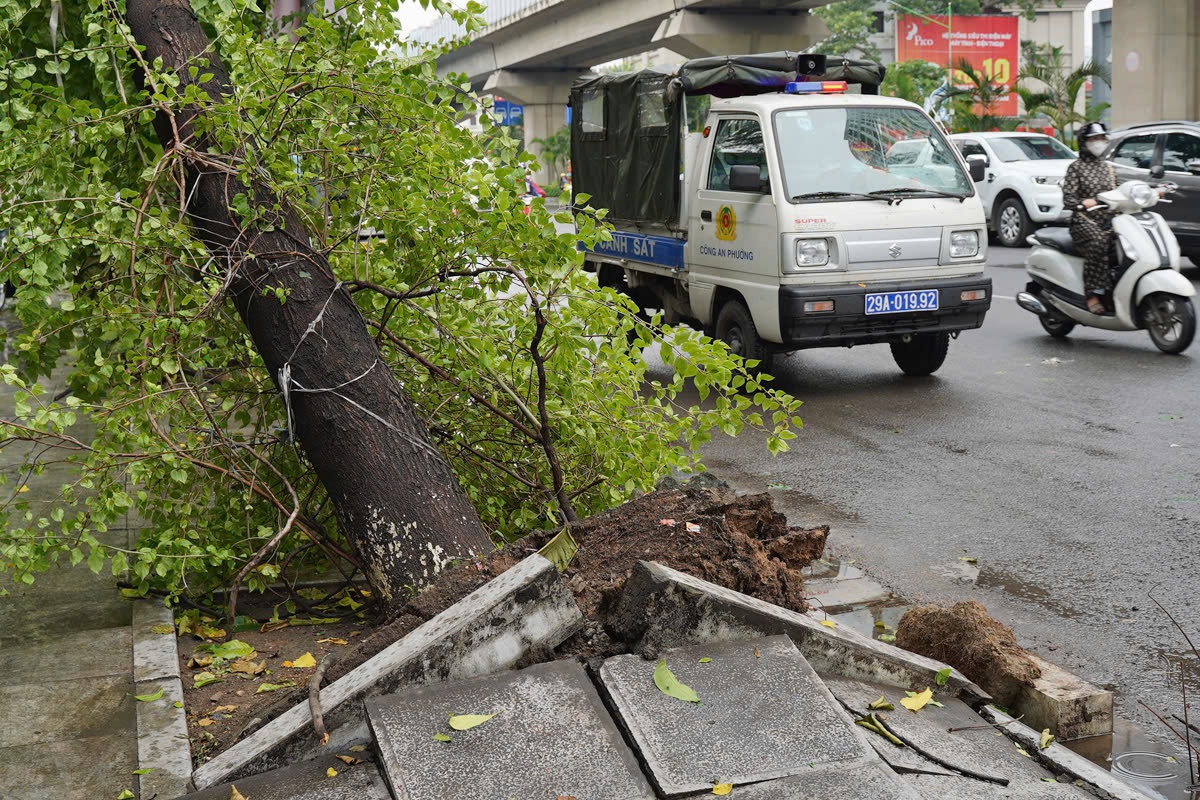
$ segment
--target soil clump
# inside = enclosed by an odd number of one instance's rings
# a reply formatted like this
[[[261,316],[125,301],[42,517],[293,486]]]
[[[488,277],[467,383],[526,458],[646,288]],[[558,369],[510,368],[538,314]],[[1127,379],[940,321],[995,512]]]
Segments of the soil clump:
[[[930,605],[916,607],[905,613],[897,626],[896,645],[910,651],[950,664],[992,695],[1001,705],[1011,705],[1022,685],[1031,685],[1041,674],[1041,670],[1018,643],[1012,630],[988,614],[986,608],[977,601],[964,601],[949,607]]]
[[[562,577],[572,591],[586,620],[583,630],[552,652],[531,653],[522,665],[571,656],[606,656],[627,652],[631,645],[613,637],[603,623],[635,564],[648,559],[726,587],[793,610],[806,611],[801,570],[822,556],[829,530],[826,526],[809,529],[788,526],[784,515],[775,511],[769,494],[738,495],[724,484],[703,486],[667,486],[579,522],[570,529],[579,551]],[[450,568],[389,619],[363,620],[235,634],[266,658],[270,675],[250,676],[243,687],[233,680],[196,689],[193,685],[198,666],[188,667],[198,643],[179,643],[189,727],[197,764],[212,757],[292,706],[306,701],[306,683],[313,670],[282,667],[282,661],[310,651],[318,664],[328,654],[334,659],[326,671],[326,684],[337,679],[546,544],[558,530],[535,532],[483,558]],[[283,674],[294,680],[296,686],[265,694],[256,694],[256,682],[275,681]]]

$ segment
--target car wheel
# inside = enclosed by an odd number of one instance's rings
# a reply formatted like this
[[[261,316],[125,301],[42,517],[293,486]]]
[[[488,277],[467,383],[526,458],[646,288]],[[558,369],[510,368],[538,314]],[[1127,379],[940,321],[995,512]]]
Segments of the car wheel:
[[[994,224],[997,236],[997,241],[1002,245],[1008,247],[1016,247],[1025,246],[1027,237],[1032,233],[1033,228],[1023,203],[1019,197],[1009,197],[997,208]]]
[[[718,314],[716,325],[716,338],[726,343],[731,352],[745,359],[759,361],[758,365],[749,369],[756,373],[770,371],[772,354],[770,346],[759,337],[751,315],[745,304],[738,300],[730,300],[725,303]]]
[[[937,371],[943,364],[947,356],[950,338],[949,333],[937,333],[915,334],[907,342],[901,341],[892,342],[890,346],[894,361],[905,374],[911,376],[928,376]]]

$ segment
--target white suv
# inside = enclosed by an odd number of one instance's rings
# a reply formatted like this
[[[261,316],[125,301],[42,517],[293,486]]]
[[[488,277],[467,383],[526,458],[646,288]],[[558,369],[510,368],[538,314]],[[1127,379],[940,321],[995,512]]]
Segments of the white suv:
[[[977,186],[987,220],[999,244],[1010,247],[1025,246],[1027,237],[1037,228],[1045,224],[1064,223],[1070,218],[1070,211],[1063,209],[1061,183],[1068,167],[1077,156],[1070,148],[1048,135],[1012,132],[959,133],[949,137],[965,158],[982,155],[986,167],[985,178]]]

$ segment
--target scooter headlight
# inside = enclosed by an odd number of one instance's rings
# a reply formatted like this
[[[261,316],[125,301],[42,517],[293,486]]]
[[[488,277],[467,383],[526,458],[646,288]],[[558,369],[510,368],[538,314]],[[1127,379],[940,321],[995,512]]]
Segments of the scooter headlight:
[[[1143,183],[1137,183],[1129,189],[1129,196],[1133,203],[1142,208],[1146,208],[1155,204],[1158,198],[1154,189],[1147,184]]]

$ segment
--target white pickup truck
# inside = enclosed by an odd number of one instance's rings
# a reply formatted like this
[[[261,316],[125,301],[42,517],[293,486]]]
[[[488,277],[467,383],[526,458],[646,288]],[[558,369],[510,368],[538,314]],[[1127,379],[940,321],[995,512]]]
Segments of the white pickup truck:
[[[943,364],[951,337],[981,325],[991,302],[991,280],[983,275],[987,240],[985,218],[969,172],[980,172],[982,164],[967,166],[928,116],[914,103],[865,93],[877,88],[882,66],[782,53],[689,61],[674,75],[650,72],[580,79],[572,91],[572,161],[575,193],[589,193],[591,206],[608,208],[613,238],[589,251],[584,259],[602,284],[626,293],[645,311],[659,308],[666,323],[687,323],[725,341],[733,351],[769,369],[772,356],[804,348],[889,343],[897,365],[909,375],[930,375]],[[713,101],[702,133],[684,135],[683,97],[706,92],[727,98]],[[896,141],[927,141],[931,156],[918,164],[887,157]]]

